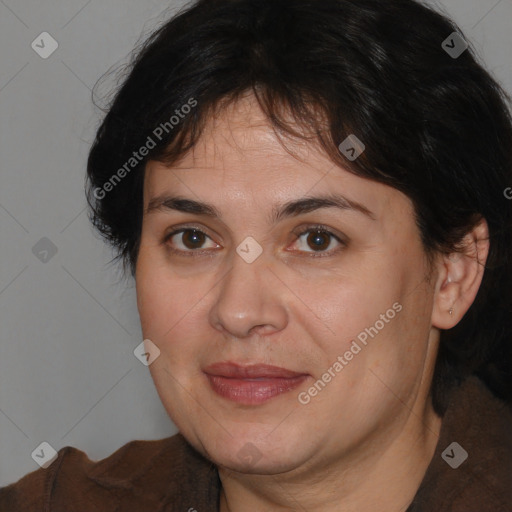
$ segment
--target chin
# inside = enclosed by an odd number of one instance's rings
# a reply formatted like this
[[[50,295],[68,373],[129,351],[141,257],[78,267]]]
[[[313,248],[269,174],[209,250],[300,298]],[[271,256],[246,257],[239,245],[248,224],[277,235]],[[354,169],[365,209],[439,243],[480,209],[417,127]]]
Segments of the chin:
[[[260,437],[260,441],[255,440],[256,436],[248,435],[240,435],[231,437],[227,434],[221,438],[198,439],[195,443],[193,440],[188,441],[206,457],[216,464],[232,471],[249,474],[264,474],[269,475],[278,474],[290,471],[302,465],[308,458],[304,445],[298,438],[296,442],[289,435],[284,439]]]
[[[278,459],[280,453],[272,450],[272,459],[270,459],[263,453],[254,459],[248,456],[244,460],[240,460],[237,453],[232,452],[226,453],[215,458],[209,457],[215,464],[231,471],[247,474],[270,475],[275,475],[289,472],[301,465],[299,461]]]

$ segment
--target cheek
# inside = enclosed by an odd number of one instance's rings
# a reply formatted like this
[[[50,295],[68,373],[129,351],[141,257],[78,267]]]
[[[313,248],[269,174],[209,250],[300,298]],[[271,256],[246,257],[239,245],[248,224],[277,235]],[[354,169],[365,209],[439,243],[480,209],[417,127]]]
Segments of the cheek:
[[[332,364],[338,357],[346,354],[351,368],[348,372],[344,372],[347,378],[358,380],[367,377],[367,370],[372,369],[390,375],[416,369],[421,365],[425,354],[425,340],[428,333],[428,300],[429,291],[425,285],[421,285],[423,274],[418,264],[415,271],[402,257],[395,260],[388,258],[375,259],[365,272],[362,267],[356,277],[347,275],[329,286],[327,294],[317,294],[312,300],[321,305],[319,311],[327,311],[329,320],[328,324],[334,334],[321,337],[322,350],[327,357],[325,364]]]
[[[137,305],[144,337],[152,339],[158,339],[176,323],[176,318],[180,313],[180,302],[176,297],[181,295],[175,283],[171,283],[167,277],[168,271],[160,266],[147,250],[141,249],[138,259],[135,278],[136,282]]]
[[[156,337],[156,329],[158,325],[163,319],[161,311],[165,311],[167,296],[162,293],[161,284],[152,273],[142,264],[138,266],[136,277],[136,283],[137,305],[139,314],[144,337],[152,338]]]
[[[149,339],[159,347],[162,357],[155,361],[156,368],[162,364],[176,371],[176,367],[185,368],[190,365],[190,360],[195,360],[204,340],[205,330],[205,322],[208,317],[204,298],[209,288],[208,283],[202,284],[205,279],[182,279],[170,273],[168,268],[160,267],[154,264],[154,260],[144,255],[139,258],[136,275],[136,281],[137,301],[143,337]]]
[[[336,334],[344,334],[352,338],[378,322],[381,328],[380,315],[391,309],[389,313],[389,323],[385,323],[386,326],[394,321],[396,311],[392,309],[393,304],[400,299],[400,277],[397,273],[396,278],[389,277],[393,272],[379,270],[379,262],[374,265],[370,265],[367,270],[362,269],[353,275],[344,278],[329,285],[329,293],[318,294],[316,300],[322,305],[322,309],[329,312],[330,322]]]

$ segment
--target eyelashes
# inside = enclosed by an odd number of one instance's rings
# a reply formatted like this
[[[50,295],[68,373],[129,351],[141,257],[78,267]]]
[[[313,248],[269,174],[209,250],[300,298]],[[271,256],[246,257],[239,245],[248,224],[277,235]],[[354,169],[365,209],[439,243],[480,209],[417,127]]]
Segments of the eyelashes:
[[[183,226],[165,235],[162,241],[171,253],[181,256],[192,257],[199,257],[207,254],[211,255],[215,251],[219,250],[221,247],[212,240],[210,236],[197,226]],[[291,250],[287,249],[287,252],[293,252],[304,253],[309,257],[324,257],[332,255],[344,249],[347,245],[345,237],[333,233],[330,228],[323,225],[314,224],[316,225],[309,225],[294,233],[295,236],[294,245],[304,237],[304,235],[308,235],[305,242],[310,250]],[[206,248],[202,247],[209,240],[213,247]],[[333,241],[338,246],[333,250],[326,250],[332,246]]]
[[[196,240],[201,241],[205,239],[211,239],[208,235],[201,230],[197,228],[189,227],[184,227],[173,231],[164,237],[164,243],[168,245],[171,251],[177,253],[188,253],[193,252],[198,253],[202,253],[205,251],[200,247],[190,247],[183,249],[175,249],[170,243],[175,236],[181,234],[192,234]],[[183,245],[183,236],[181,244]]]

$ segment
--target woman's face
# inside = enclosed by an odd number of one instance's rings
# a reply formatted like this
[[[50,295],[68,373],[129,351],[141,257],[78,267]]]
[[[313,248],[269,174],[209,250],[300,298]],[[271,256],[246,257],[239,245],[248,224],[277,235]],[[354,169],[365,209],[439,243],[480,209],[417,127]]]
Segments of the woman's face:
[[[250,95],[210,122],[198,145],[173,168],[149,161],[145,176],[143,229],[136,271],[138,304],[144,337],[157,346],[161,353],[149,367],[162,403],[183,435],[199,451],[219,464],[237,471],[274,474],[350,457],[359,450],[382,447],[406,428],[414,414],[421,419],[430,406],[425,407],[439,332],[431,327],[434,289],[427,281],[428,268],[410,200],[396,189],[363,179],[333,165],[329,159],[305,142],[293,147],[300,160],[285,151]],[[327,196],[338,199],[340,207],[321,204]],[[303,203],[306,197],[323,199]],[[189,203],[171,200],[178,197]]]

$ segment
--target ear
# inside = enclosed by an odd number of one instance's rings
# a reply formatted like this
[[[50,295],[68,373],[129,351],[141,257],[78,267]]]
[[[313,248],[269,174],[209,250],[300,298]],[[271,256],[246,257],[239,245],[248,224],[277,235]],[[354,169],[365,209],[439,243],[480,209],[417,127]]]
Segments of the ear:
[[[483,277],[489,250],[489,234],[488,225],[485,219],[481,219],[479,223],[464,238],[461,244],[462,251],[440,256],[437,263],[437,279],[435,285],[435,290],[432,317],[432,326],[445,330],[452,328],[459,322],[468,310],[475,299]]]

